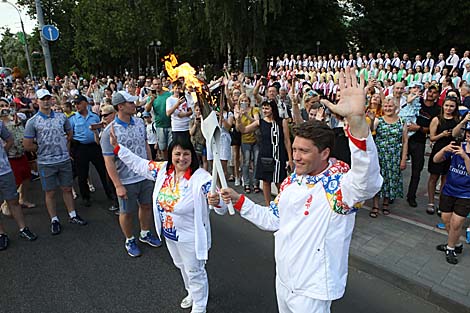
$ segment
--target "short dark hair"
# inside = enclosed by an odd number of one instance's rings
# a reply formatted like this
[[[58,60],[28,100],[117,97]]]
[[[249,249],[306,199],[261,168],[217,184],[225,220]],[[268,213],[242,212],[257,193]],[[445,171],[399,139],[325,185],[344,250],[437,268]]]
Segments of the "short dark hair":
[[[189,138],[181,137],[177,137],[173,139],[168,148],[168,156],[167,169],[168,171],[173,164],[172,161],[172,153],[175,147],[179,146],[183,149],[186,150],[190,150],[191,154],[191,162],[190,167],[191,171],[191,175],[200,167],[199,164],[199,160],[195,151],[194,147]]]
[[[335,135],[333,130],[324,122],[316,120],[311,120],[294,126],[293,130],[294,136],[303,138],[311,140],[315,146],[319,149],[320,152],[327,148],[330,148],[330,154],[334,147],[335,143]]]

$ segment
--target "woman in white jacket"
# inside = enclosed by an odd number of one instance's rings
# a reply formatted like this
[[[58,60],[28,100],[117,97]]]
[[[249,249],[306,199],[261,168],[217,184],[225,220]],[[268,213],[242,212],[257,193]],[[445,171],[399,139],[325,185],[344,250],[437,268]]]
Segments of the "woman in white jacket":
[[[168,150],[170,158],[167,162],[156,162],[140,158],[125,147],[118,144],[111,129],[111,144],[115,147],[114,152],[129,168],[138,174],[156,182],[153,194],[153,206],[155,226],[158,235],[161,240],[161,235],[165,236],[167,246],[174,263],[181,271],[185,288],[189,294],[181,302],[181,308],[192,308],[192,313],[206,312],[206,307],[208,299],[208,280],[205,267],[211,243],[210,223],[209,216],[210,210],[208,205],[213,205],[217,214],[226,214],[226,205],[221,202],[218,194],[210,194],[212,178],[208,172],[200,168],[196,153],[189,139],[179,138],[171,143]]]

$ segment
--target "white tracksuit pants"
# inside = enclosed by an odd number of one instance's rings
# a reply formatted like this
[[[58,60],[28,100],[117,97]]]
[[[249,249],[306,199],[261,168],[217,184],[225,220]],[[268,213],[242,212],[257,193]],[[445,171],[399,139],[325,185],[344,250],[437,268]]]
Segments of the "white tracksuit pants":
[[[167,247],[176,267],[180,269],[183,279],[185,288],[191,296],[193,300],[192,313],[206,312],[206,306],[207,306],[209,290],[207,274],[205,268],[205,261],[203,261],[196,259],[195,245],[194,242],[179,242],[171,240],[166,240]]]
[[[296,294],[291,291],[281,283],[279,279],[276,276],[276,290],[279,312],[282,313],[330,313],[331,301],[327,301],[315,299],[308,297]]]

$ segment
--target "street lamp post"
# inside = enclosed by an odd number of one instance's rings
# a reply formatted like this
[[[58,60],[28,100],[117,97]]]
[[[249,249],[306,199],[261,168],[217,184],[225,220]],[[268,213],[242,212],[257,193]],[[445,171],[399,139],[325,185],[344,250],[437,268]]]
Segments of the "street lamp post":
[[[159,52],[161,45],[161,41],[157,40],[156,43],[155,48],[154,46],[155,52],[155,56],[156,60],[155,58],[156,68],[156,76],[160,75],[159,74],[159,69],[158,62],[159,56]]]
[[[17,12],[19,16],[21,24],[22,31],[24,38],[24,42],[26,57],[29,73],[29,74],[32,80],[33,76],[31,62],[29,51],[29,48],[26,35],[24,28],[24,24],[22,19],[21,14],[19,10],[13,3],[9,2],[6,0],[2,0],[2,2],[6,3],[13,7]]]
[[[2,48],[3,48],[0,44],[0,61],[1,67],[4,67],[3,55]]]

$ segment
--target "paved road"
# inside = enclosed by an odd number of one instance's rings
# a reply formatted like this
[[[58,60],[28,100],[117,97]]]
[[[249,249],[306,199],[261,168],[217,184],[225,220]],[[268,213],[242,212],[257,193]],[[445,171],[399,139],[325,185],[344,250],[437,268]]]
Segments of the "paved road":
[[[117,217],[106,210],[107,204],[100,189],[94,195],[94,207],[81,210],[81,215],[90,221],[85,227],[67,224],[65,210],[60,210],[63,226],[63,233],[54,237],[49,234],[47,213],[43,206],[42,194],[38,191],[39,183],[35,181],[31,194],[40,207],[27,211],[27,219],[32,229],[40,236],[37,242],[24,242],[17,238],[13,221],[4,218],[4,222],[12,240],[9,249],[0,253],[0,312],[157,312],[162,313],[185,312],[178,307],[179,302],[185,295],[179,273],[173,265],[166,248],[143,247],[143,256],[137,259],[130,258],[124,251],[122,235],[117,223]],[[209,312],[277,312],[274,285],[273,236],[269,233],[261,231],[239,217],[218,216],[212,217],[213,233],[213,246],[207,266],[210,284]],[[345,297],[333,304],[333,312],[444,312],[438,308],[407,294],[385,282],[351,268],[349,283]]]

